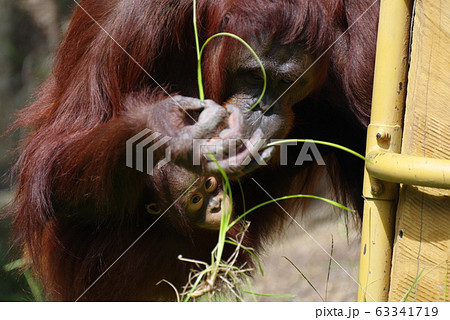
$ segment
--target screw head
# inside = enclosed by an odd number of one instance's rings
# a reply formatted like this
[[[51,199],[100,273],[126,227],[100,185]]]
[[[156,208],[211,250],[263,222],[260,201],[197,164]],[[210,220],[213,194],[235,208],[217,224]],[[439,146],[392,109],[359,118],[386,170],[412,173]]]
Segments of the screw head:
[[[379,195],[383,193],[384,191],[384,187],[383,183],[380,182],[376,182],[372,184],[371,189],[371,193],[374,195]]]
[[[389,133],[383,130],[379,131],[376,135],[376,139],[380,142],[384,142],[390,140],[391,137]]]

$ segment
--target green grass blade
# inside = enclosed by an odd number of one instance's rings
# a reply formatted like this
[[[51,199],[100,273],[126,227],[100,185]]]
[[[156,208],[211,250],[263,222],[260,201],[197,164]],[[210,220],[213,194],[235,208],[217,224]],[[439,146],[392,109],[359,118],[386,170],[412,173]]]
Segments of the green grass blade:
[[[197,77],[199,93],[199,99],[202,101],[206,100],[205,99],[202,76],[201,65],[201,58],[199,41],[197,23],[197,5],[196,0],[193,0],[193,18],[194,34],[196,49],[198,66],[197,64]]]
[[[421,276],[425,269],[422,269],[409,289],[403,301],[404,302],[406,302],[413,289],[415,288],[418,282],[421,277]]]
[[[43,295],[42,294],[42,290],[39,284],[34,278],[29,270],[28,270],[24,272],[24,276],[30,289],[33,296],[36,302],[44,302],[45,300]]]
[[[244,212],[246,212],[246,206],[245,195],[241,181],[239,179],[238,184],[239,186],[242,199],[243,209]]]
[[[316,292],[323,302],[326,302],[317,290],[309,280],[297,266],[288,258],[284,256],[282,257],[284,258],[296,269],[307,282],[315,292]]]
[[[222,212],[221,223],[219,230],[218,242],[216,246],[212,252],[212,264],[213,270],[212,281],[214,282],[217,275],[218,266],[221,262],[226,238],[226,234],[229,229],[226,227],[229,225],[232,214],[233,200],[231,189],[231,185],[229,181],[228,177],[226,173],[212,154],[208,154],[209,156],[216,164],[223,178],[224,194],[228,196],[230,200],[230,206],[228,212]]]
[[[17,269],[24,267],[26,264],[26,263],[23,259],[19,259],[7,264],[3,267],[6,272],[9,272],[14,270]]]
[[[258,296],[271,297],[282,297],[293,298],[296,296],[289,294],[269,294],[257,293],[245,290],[242,290],[243,292],[254,295]]]
[[[28,285],[35,300],[35,301],[40,302],[45,301],[44,296],[43,296],[41,287],[38,281],[35,280],[31,273],[29,268],[28,267],[23,270],[23,275]],[[4,266],[3,269],[7,272],[11,272],[11,271],[23,268],[28,264],[27,260],[26,260],[22,258],[17,260],[16,260]]]
[[[341,145],[324,141],[308,139],[284,139],[286,140],[281,140],[269,143],[264,147],[269,147],[279,145],[284,143],[297,142],[311,143],[324,145],[336,148],[351,154],[365,161],[370,161],[362,155],[348,148]]]
[[[246,216],[250,213],[266,205],[276,202],[289,199],[298,198],[308,198],[320,200],[339,208],[342,209],[352,212],[354,212],[355,211],[347,207],[332,200],[325,198],[317,196],[312,195],[308,195],[298,194],[299,195],[294,195],[286,196],[271,200],[265,202],[255,206],[252,208],[248,210],[243,214],[241,215],[229,225],[227,231],[231,229],[235,224]]]
[[[328,287],[330,276],[331,270],[331,266],[333,259],[332,259],[334,248],[334,239],[332,234],[331,237],[331,242],[330,257],[328,266],[326,283],[325,294],[325,301],[328,301]]]

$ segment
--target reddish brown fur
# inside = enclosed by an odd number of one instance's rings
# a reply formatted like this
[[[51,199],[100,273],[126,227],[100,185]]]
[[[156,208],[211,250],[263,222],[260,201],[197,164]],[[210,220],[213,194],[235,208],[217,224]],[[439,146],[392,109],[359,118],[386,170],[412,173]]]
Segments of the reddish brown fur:
[[[17,166],[18,186],[12,211],[17,245],[32,259],[35,272],[42,280],[49,299],[74,301],[155,219],[143,212],[146,176],[124,166],[124,142],[147,125],[129,98],[132,94],[143,95],[150,104],[165,98],[160,88],[82,10],[78,8],[58,53],[53,73],[39,91],[35,102],[21,112],[15,127],[28,127],[29,133],[24,142]],[[170,92],[190,96],[197,96],[191,1],[84,0],[81,5],[154,79]],[[369,116],[378,5],[375,5],[328,53],[321,62],[327,69],[326,79],[314,95],[295,106],[295,126],[288,137],[321,139],[340,143],[362,152],[364,147],[364,129]],[[233,32],[246,39],[253,35],[272,35],[281,43],[300,42],[314,57],[320,55],[374,1],[370,0],[291,0],[277,1],[263,0],[241,1],[199,0],[198,15],[202,42],[209,36],[219,31]],[[167,285],[154,286],[160,279],[166,279],[179,286],[184,283],[188,266],[176,260],[178,254],[208,261],[217,234],[208,231],[172,233],[168,223],[156,223],[134,247],[83,296],[81,300],[146,300],[173,299],[174,295]],[[227,53],[237,44],[233,40],[220,39],[206,49],[204,60],[204,80],[207,96],[222,104],[226,99],[227,65],[232,64]],[[300,192],[308,173],[294,166],[264,168],[253,175],[274,197]],[[338,153],[329,157],[329,168],[344,199],[353,200],[359,198],[360,190],[361,164],[346,155]],[[275,205],[248,217],[252,221],[248,243],[257,248],[279,228],[286,216]],[[267,197],[249,178],[244,182],[248,207]]]

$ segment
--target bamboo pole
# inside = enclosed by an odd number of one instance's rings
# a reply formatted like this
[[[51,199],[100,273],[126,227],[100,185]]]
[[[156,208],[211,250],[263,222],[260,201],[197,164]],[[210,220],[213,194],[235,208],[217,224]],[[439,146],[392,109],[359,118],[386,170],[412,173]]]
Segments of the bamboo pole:
[[[371,121],[368,129],[367,146],[366,154],[377,152],[386,152],[399,153],[401,149],[402,128],[403,114],[405,101],[411,14],[412,0],[381,0],[375,69]],[[394,227],[395,223],[395,209],[398,190],[398,184],[385,182],[370,176],[365,169],[363,193],[365,199],[362,232],[359,280],[358,301],[387,301],[389,289]]]

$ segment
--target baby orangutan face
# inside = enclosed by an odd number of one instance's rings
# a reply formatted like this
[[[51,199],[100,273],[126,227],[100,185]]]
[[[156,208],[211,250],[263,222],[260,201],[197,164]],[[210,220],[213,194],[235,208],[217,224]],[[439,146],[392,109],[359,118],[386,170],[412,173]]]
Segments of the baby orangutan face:
[[[201,182],[199,186],[195,188],[190,192],[188,192],[185,202],[186,213],[189,219],[193,221],[198,227],[209,229],[218,230],[220,226],[222,215],[230,210],[230,201],[229,196],[225,194],[221,182],[215,177],[212,176],[204,178],[200,178]]]
[[[224,213],[228,213],[231,208],[231,202],[229,196],[225,194],[221,180],[213,176],[199,176],[185,169],[178,167],[169,165],[155,175],[158,185],[154,187],[157,194],[156,202],[150,203],[146,205],[147,212],[153,214],[163,214],[165,210],[171,207],[169,214],[171,220],[177,217],[181,219],[185,217],[194,225],[200,228],[214,230],[220,229],[221,218]]]

